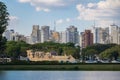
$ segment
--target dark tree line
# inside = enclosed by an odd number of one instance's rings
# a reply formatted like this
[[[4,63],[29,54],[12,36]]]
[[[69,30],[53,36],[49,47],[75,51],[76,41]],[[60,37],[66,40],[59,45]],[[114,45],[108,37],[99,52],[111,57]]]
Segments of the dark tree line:
[[[6,45],[5,47],[5,45],[7,40],[5,39],[7,38],[2,37],[3,33],[8,25],[9,15],[9,13],[8,13],[6,5],[4,3],[0,1],[0,55],[4,53]]]
[[[8,41],[6,44],[6,48],[5,53],[9,56],[15,59],[19,57],[19,56],[23,56],[26,57],[27,55],[26,50],[30,50],[28,49],[35,51],[51,52],[56,52],[57,54],[55,55],[66,55],[64,54],[69,55],[71,55],[76,58],[78,59],[80,57],[79,52],[80,54],[80,47],[78,46],[74,46],[74,44],[73,43],[69,43],[63,44],[51,42],[40,43],[34,44],[31,45],[26,43],[27,42],[19,41],[15,42],[17,41]]]
[[[87,58],[87,60],[90,56],[92,59],[96,57],[94,56],[98,56],[102,59],[108,59],[112,60],[113,59],[117,60],[120,56],[120,45],[112,44],[93,44],[95,45],[88,46],[82,50],[82,58],[85,59]]]

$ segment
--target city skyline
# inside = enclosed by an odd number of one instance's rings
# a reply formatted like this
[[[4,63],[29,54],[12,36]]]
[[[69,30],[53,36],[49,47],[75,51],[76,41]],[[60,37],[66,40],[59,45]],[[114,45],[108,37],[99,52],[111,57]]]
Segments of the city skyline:
[[[99,27],[107,27],[113,23],[113,22],[117,24],[118,25],[120,25],[120,14],[119,16],[120,8],[120,0],[48,0],[50,1],[46,0],[0,0],[6,4],[8,11],[10,14],[10,23],[7,29],[13,29],[17,32],[18,32],[27,36],[31,35],[32,27],[34,25],[44,26],[45,25],[50,26],[50,29],[54,29],[54,26],[56,26],[56,30],[59,31],[64,31],[68,26],[73,25],[78,28],[78,31],[81,32],[85,30],[85,29],[94,25],[94,21],[95,23],[95,25]],[[26,31],[23,30],[28,30]],[[112,4],[112,8],[111,6]]]
[[[80,35],[78,30],[77,27],[73,26],[68,26],[70,27],[66,28],[66,30],[61,32],[57,32],[54,30],[50,30],[50,27],[48,26],[43,26],[40,28],[39,29],[39,25],[33,25],[33,28],[30,36],[25,36],[16,32],[12,29],[10,30],[6,30],[3,35],[8,41],[21,41],[21,40],[26,42],[27,43],[32,44],[39,43],[43,43],[47,41],[47,42],[51,41],[59,43],[64,43],[71,42],[76,44],[80,44],[78,45],[85,47],[89,45],[92,45],[93,43],[108,44],[112,43],[116,44],[120,44],[120,27],[115,24],[113,24],[108,27],[104,28],[100,27],[93,27],[90,29],[86,29],[82,32],[80,32]]]

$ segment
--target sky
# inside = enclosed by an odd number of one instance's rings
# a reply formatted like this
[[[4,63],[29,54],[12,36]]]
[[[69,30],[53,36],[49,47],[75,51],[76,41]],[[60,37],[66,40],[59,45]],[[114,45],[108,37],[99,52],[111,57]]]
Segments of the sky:
[[[78,31],[81,32],[91,27],[95,24],[98,27],[107,27],[112,24],[114,23],[120,26],[120,0],[0,0],[1,1],[5,3],[7,7],[7,9],[10,15],[9,16],[10,20],[9,23],[9,27],[8,25],[7,29],[14,29],[16,33],[17,32],[26,36],[28,36],[31,34],[32,30],[32,26],[35,25],[43,26],[45,25],[50,26],[51,31],[53,28],[54,30],[54,21],[56,24],[56,30],[59,31],[65,31],[68,26],[73,25],[78,28]]]

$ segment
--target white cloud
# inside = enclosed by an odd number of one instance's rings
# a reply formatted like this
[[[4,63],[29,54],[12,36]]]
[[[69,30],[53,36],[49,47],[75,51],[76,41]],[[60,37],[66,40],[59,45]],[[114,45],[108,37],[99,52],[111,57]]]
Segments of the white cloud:
[[[67,17],[66,22],[70,22],[71,21],[69,17],[68,19]]]
[[[19,0],[19,2],[25,3],[31,1],[29,0]]]
[[[88,6],[90,8],[94,7],[95,6],[97,5],[94,3],[88,3],[87,7]]]
[[[9,18],[11,21],[14,20],[18,20],[18,17],[14,16],[9,16]]]
[[[16,16],[9,16],[9,20],[10,19],[8,27],[12,28],[16,26],[18,24],[19,20],[20,19]]]
[[[44,9],[45,12],[50,12],[50,9],[46,9],[48,8]]]
[[[63,23],[63,19],[60,19],[56,21],[56,24],[62,24]]]
[[[78,19],[85,20],[97,20],[99,23],[97,24],[110,24],[111,21],[112,23],[115,19],[116,23],[120,22],[120,0],[102,0],[97,3],[88,3],[87,5],[79,4],[76,6],[77,11],[78,9],[79,14]],[[100,23],[101,21],[103,23]]]
[[[52,9],[54,8],[67,7],[75,4],[80,0],[17,0],[21,3],[30,3],[30,5],[35,7],[36,11],[43,11],[48,12]]]
[[[64,19],[60,19],[56,21],[56,25],[57,24],[69,23],[70,21],[74,21],[72,19],[68,18]]]

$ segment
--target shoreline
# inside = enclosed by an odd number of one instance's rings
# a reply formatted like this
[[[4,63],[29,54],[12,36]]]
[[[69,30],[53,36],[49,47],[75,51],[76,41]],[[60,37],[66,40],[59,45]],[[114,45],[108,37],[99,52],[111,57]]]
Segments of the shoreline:
[[[72,64],[74,65],[70,64],[72,65],[68,64],[64,64],[60,65],[61,64],[57,64],[51,65],[53,64],[48,64],[42,65],[44,64],[40,65],[42,64],[36,65],[24,65],[26,64],[22,65],[5,65],[1,64],[3,65],[0,64],[0,71],[9,70],[36,70],[34,71],[38,70],[39,72],[39,70],[44,71],[120,71],[120,64]]]

